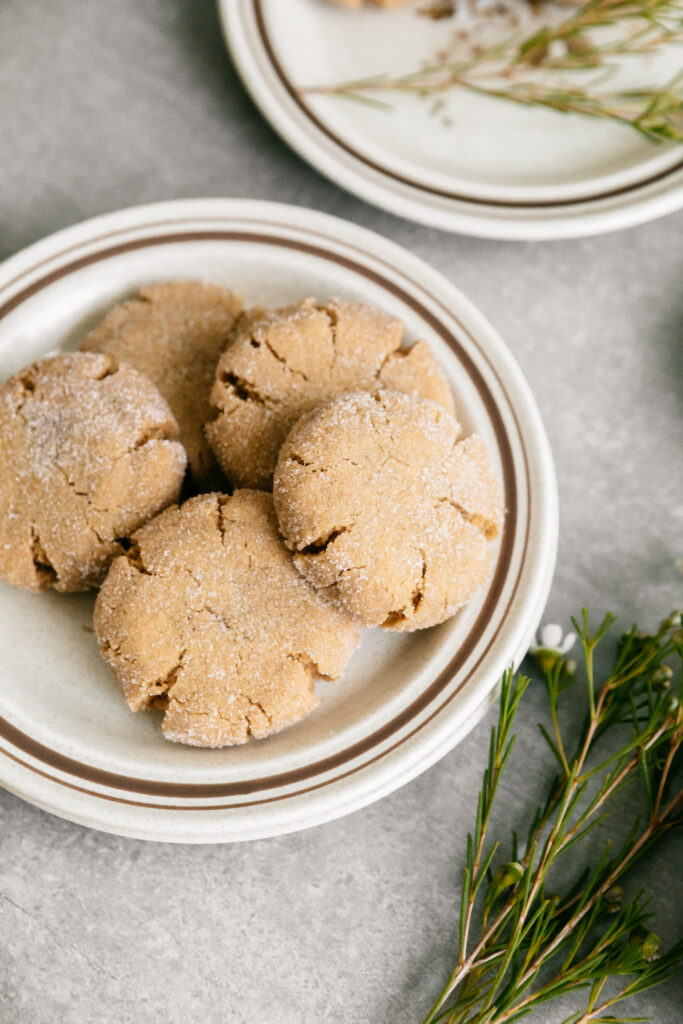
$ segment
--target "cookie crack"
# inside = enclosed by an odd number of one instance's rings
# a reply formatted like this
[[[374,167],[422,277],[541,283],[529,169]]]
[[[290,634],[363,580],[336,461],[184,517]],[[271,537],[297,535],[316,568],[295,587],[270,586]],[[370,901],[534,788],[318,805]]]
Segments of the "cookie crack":
[[[300,652],[301,653],[288,653],[286,656],[287,660],[298,663],[310,671],[320,673],[320,671],[317,665],[310,657],[305,654]]]
[[[253,708],[258,709],[265,717],[269,727],[272,727],[273,721],[272,716],[259,701],[254,700],[253,698],[241,691],[235,691],[247,701],[249,706],[245,715],[248,729],[248,735],[252,736],[254,735],[252,723],[248,711]]]
[[[302,371],[295,368],[290,365],[286,358],[280,355],[265,335],[263,338],[263,342],[267,348],[278,362],[282,364],[289,373],[294,374],[301,377],[306,383],[310,383],[310,378]]]
[[[228,632],[233,632],[233,626],[229,619],[227,618],[221,613],[215,610],[208,605],[204,605],[201,610],[207,614],[216,621]],[[238,654],[238,661],[242,660]]]
[[[422,561],[421,573],[420,578],[415,587],[411,599],[414,612],[416,612],[424,598],[424,589],[425,585],[427,564],[424,550],[420,549],[420,553]]]
[[[385,355],[378,367],[375,374],[375,380],[377,383],[381,383],[381,376],[389,361],[394,357],[405,358],[410,353],[411,349],[399,345],[398,347],[391,350]]]
[[[160,440],[172,440],[166,427],[160,425],[150,427],[142,433],[140,437],[130,446],[124,456],[129,455],[143,447],[151,441]]]
[[[386,458],[380,467],[380,471],[382,470],[391,462],[401,466],[412,474],[415,474],[415,467],[392,454]]]
[[[288,457],[288,461],[293,462],[309,470],[311,474],[327,474],[332,467],[324,466],[315,467],[314,463],[308,462],[302,457],[296,454],[295,454]]]
[[[164,676],[154,681],[147,691],[148,702],[148,706],[163,710],[168,706],[169,700],[173,698],[172,690],[183,667],[184,661],[187,651],[187,647],[184,647],[179,653],[175,666]]]
[[[141,574],[151,576],[157,576],[158,574],[147,567],[144,563],[139,543],[139,541],[131,540],[129,549],[125,551],[124,556],[131,566]]]
[[[49,585],[57,582],[58,575],[47,555],[43,547],[38,533],[35,524],[32,523],[30,529],[31,538],[30,542],[32,562],[37,575],[40,581]]]
[[[412,606],[412,615],[414,616],[424,599],[424,592],[426,576],[427,564],[424,550],[420,549],[420,554],[422,563],[420,576],[415,585],[410,600],[410,606]],[[390,628],[400,623],[407,621],[409,617],[408,611],[409,605],[405,604],[403,608],[396,610],[390,612],[381,625],[385,628]]]
[[[390,628],[399,623],[406,621],[405,609],[401,609],[399,610],[391,611],[387,616],[384,621],[380,624],[381,628]]]
[[[116,456],[111,464],[111,470],[118,466],[120,462],[131,457],[137,451],[142,449],[151,442],[156,441],[177,441],[177,438],[172,437],[165,426],[153,426],[143,432],[140,437],[135,440]],[[109,509],[100,509],[95,506],[96,511],[109,512]]]
[[[322,537],[310,544],[300,549],[300,553],[310,555],[318,555],[324,552],[330,544],[334,543],[337,538],[348,531],[348,527],[342,526],[331,531],[326,537]]]
[[[217,513],[216,522],[217,528],[221,536],[222,545],[225,546],[227,536],[226,525],[226,519],[227,507],[231,499],[229,496],[221,495],[216,495],[217,500],[216,509]],[[231,520],[227,521],[231,522],[235,523]]]
[[[65,469],[61,466],[57,460],[55,460],[54,465],[55,467],[63,477],[67,484],[73,491],[78,496],[89,498],[89,492],[79,490],[75,482],[70,478]]]
[[[182,571],[186,572],[197,586],[200,587],[202,586],[201,581],[199,580],[188,566],[181,566]]]
[[[342,463],[348,464],[358,469],[364,469],[367,467],[362,463],[360,463],[346,456],[338,456],[332,460],[328,466],[323,467],[316,469],[312,469],[313,473],[321,472],[326,473],[338,467]]]
[[[464,507],[454,499],[447,496],[445,496],[438,499],[436,507],[443,504],[448,504],[461,514],[467,521],[471,521],[471,514]]]
[[[247,736],[254,736],[253,727],[249,715],[250,709],[257,709],[264,715],[269,726],[272,727],[273,718],[263,705],[241,690],[230,688],[230,693],[245,700],[248,706],[244,714],[247,730]],[[192,707],[192,718],[212,718],[216,717],[229,724],[234,724],[231,716],[224,714],[220,708],[216,708],[210,711],[203,711]],[[190,704],[191,698],[174,697],[169,690],[154,698],[155,706],[164,710],[171,698],[180,706]]]
[[[220,406],[213,408],[210,416],[203,425],[202,430],[204,435],[208,438],[207,428],[215,424],[220,420],[224,418],[227,419],[231,417],[238,411],[240,407],[236,405],[229,409],[226,409]]]
[[[150,442],[156,440],[172,440],[166,428],[162,426],[148,428],[136,441],[117,456],[112,465],[113,469],[119,462],[127,458]],[[98,507],[91,499],[91,492],[80,490],[75,481],[71,479],[66,471],[56,459],[53,464],[75,495],[88,499],[88,504],[95,511],[107,515],[111,509]]]
[[[118,657],[121,653],[120,648],[114,645],[108,638],[102,637],[98,637],[98,646],[105,659],[107,654],[111,653]]]
[[[329,371],[332,375],[335,369],[339,353],[337,345],[337,336],[338,316],[336,310],[327,306],[322,309],[327,317],[333,351],[333,356]]]
[[[266,407],[272,407],[272,403],[268,401],[266,397],[259,392],[255,385],[237,374],[229,371],[226,371],[221,374],[220,380],[228,386],[240,401],[253,401]]]
[[[303,653],[293,654],[286,654],[287,660],[301,665],[309,674],[312,682],[315,676],[321,679],[333,680],[336,676],[327,675],[322,671],[319,664],[311,657]],[[329,589],[329,586],[318,589],[324,590]]]
[[[23,408],[29,398],[35,391],[35,381],[32,377],[28,376],[25,378],[20,378],[19,383],[21,387],[21,395],[14,407],[16,413],[28,428],[28,421],[23,414]]]
[[[102,538],[97,530],[89,522],[86,523],[87,527],[94,535],[97,539],[100,544],[104,545],[111,542]]]
[[[116,374],[119,370],[119,366],[114,360],[112,356],[108,356],[109,364],[101,373],[94,373],[91,377],[91,379],[100,381]]]
[[[492,529],[483,516],[478,513],[473,513],[452,498],[448,497],[443,497],[438,499],[437,506],[443,504],[448,504],[458,511],[467,522],[474,526],[481,535],[487,540],[493,539],[496,533],[495,529]]]

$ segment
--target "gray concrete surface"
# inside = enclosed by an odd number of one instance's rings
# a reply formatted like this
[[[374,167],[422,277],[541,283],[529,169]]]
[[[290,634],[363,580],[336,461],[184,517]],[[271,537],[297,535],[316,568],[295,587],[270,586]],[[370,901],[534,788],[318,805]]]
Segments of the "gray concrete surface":
[[[0,258],[54,230],[101,212],[148,201],[193,196],[237,196],[272,199],[315,207],[367,225],[424,257],[470,295],[505,337],[532,385],[546,422],[558,466],[562,519],[559,563],[545,620],[564,622],[586,602],[596,616],[608,608],[650,626],[681,601],[681,581],[672,562],[681,554],[681,406],[680,347],[683,336],[683,215],[622,233],[570,243],[506,244],[453,237],[404,222],[364,205],[327,182],[293,155],[255,112],[225,54],[212,0],[4,0],[0,5]],[[117,839],[65,823],[0,791],[0,1021],[4,1024],[124,1024],[135,1022],[250,1024],[417,1024],[446,975],[454,940],[464,842],[483,765],[488,721],[427,774],[377,805],[311,832],[242,846],[182,848]],[[543,702],[536,688],[519,725],[519,755],[500,794],[500,831],[521,821],[549,768],[538,761],[535,728]],[[681,838],[672,837],[633,875],[628,891],[647,883],[665,944],[681,929]],[[683,1018],[681,979],[632,1003],[631,1013],[650,1013],[658,1024],[678,1024]],[[546,1008],[530,1018],[535,1024],[552,1024],[562,1016]]]

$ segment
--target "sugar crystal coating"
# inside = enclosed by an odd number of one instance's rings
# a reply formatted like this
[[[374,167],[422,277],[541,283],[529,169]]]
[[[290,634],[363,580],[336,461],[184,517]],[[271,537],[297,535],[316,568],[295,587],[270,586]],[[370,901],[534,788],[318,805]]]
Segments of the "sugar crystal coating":
[[[30,591],[52,587],[61,591],[85,590],[100,583],[113,557],[122,551],[121,541],[149,518],[177,499],[186,469],[186,454],[177,439],[178,427],[169,407],[152,383],[128,365],[118,365],[107,355],[69,353],[37,361],[13,377],[0,390],[0,578]]]
[[[335,679],[341,675],[362,634],[359,623],[308,585],[298,572],[278,533],[271,494],[242,490],[229,497],[222,494],[205,494],[165,511],[134,534],[131,550],[114,562],[95,603],[95,625],[100,647],[133,711],[156,706],[164,711],[163,732],[167,739],[198,746],[217,747],[245,742],[250,736],[261,738],[299,721],[318,704],[313,684],[316,674]]]
[[[271,311],[256,309],[242,316],[216,370],[216,379],[211,395],[216,417],[206,425],[206,435],[226,476],[236,485],[269,489],[279,450],[290,428],[302,414],[345,391],[390,388],[432,398],[449,411],[454,409],[450,390],[427,343],[421,340],[408,349],[401,347],[404,329],[401,321],[368,304],[334,299],[322,306],[310,299]]]
[[[210,415],[209,394],[213,383],[216,365],[242,307],[241,298],[230,290],[200,281],[170,281],[144,286],[136,297],[117,306],[93,329],[81,346],[83,350],[109,353],[119,361],[126,361],[152,380],[167,401],[179,425],[180,439],[186,450],[193,479],[200,485],[219,481],[220,474],[202,428]]]
[[[398,630],[411,630],[434,625],[447,618],[468,601],[489,576],[492,560],[489,541],[497,535],[502,518],[500,490],[485,443],[477,435],[462,439],[459,423],[435,402],[381,389],[373,394],[359,392],[343,395],[298,420],[280,451],[274,482],[274,500],[280,528],[303,576],[370,626],[379,625]]]

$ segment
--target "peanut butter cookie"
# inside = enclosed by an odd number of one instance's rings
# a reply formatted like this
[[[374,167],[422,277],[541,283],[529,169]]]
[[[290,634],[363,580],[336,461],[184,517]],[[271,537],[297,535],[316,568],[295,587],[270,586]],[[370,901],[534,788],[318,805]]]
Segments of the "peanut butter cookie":
[[[450,390],[426,342],[418,342],[409,349],[401,348],[404,328],[401,321],[367,304],[335,300],[319,307],[312,298],[274,311],[254,310],[240,318],[233,339],[218,363],[211,399],[216,417],[206,425],[206,433],[218,461],[229,480],[239,486],[269,489],[279,449],[292,425],[304,413],[345,391],[393,388],[436,400],[448,411],[454,410]]]
[[[136,532],[129,552],[114,562],[98,596],[95,609],[95,626],[101,650],[120,684],[131,710],[154,707],[164,710],[162,730],[167,739],[198,746],[217,747],[245,742],[250,736],[260,738],[297,722],[318,704],[313,684],[316,673],[333,679],[341,675],[361,636],[361,625],[303,581],[279,535],[270,494],[240,490],[232,496],[205,494],[168,510]]]
[[[38,361],[16,375],[0,389],[0,577],[15,585],[32,591],[52,587],[61,591],[82,591],[100,583],[113,557],[123,550],[119,541],[178,497],[187,465],[173,413],[152,383],[129,366],[118,366],[109,355],[70,353]]]
[[[502,517],[499,487],[486,446],[477,435],[461,440],[461,426],[436,403],[394,391],[347,394],[304,416],[292,429],[279,455],[274,483],[274,499],[280,528],[304,578],[333,597],[368,626],[380,625],[395,630],[412,630],[437,624],[455,613],[487,579],[493,559],[488,541],[497,535]]]
[[[141,289],[137,297],[114,308],[87,337],[81,346],[82,350],[109,353],[119,361],[128,362],[152,381],[167,401],[179,425],[180,439],[185,447],[193,480],[200,486],[215,482],[221,477],[202,428],[210,413],[208,401],[217,363],[234,323],[242,308],[241,298],[231,291],[215,285],[194,281],[177,281],[152,284]]]

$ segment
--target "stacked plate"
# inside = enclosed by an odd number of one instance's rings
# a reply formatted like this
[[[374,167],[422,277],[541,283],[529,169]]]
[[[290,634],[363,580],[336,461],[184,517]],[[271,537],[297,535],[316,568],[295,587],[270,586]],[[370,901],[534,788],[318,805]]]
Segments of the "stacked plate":
[[[397,109],[389,112],[313,91],[312,87],[336,85],[385,73],[397,75],[415,70],[443,49],[453,31],[448,22],[416,16],[422,5],[388,13],[376,10],[349,11],[319,0],[219,0],[226,37],[235,63],[249,92],[272,125],[300,155],[324,174],[358,196],[391,212],[442,229],[486,237],[513,239],[545,239],[571,237],[625,228],[683,207],[683,157],[680,145],[655,145],[629,128],[590,118],[525,107],[464,91],[449,93],[432,105],[422,97],[381,95],[381,100],[396,101]],[[658,57],[630,58],[626,80],[630,88],[656,78],[662,82],[680,72],[680,49]]]

